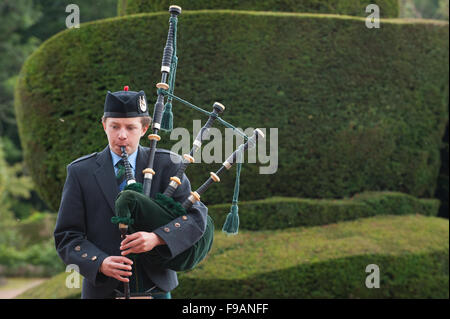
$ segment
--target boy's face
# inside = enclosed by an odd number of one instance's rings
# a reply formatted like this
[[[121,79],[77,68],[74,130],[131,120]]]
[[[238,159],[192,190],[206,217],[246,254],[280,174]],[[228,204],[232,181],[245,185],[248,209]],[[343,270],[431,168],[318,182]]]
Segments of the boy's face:
[[[142,126],[140,117],[135,117],[133,118],[107,118],[105,122],[102,123],[109,142],[110,149],[116,154],[120,156],[122,153],[120,147],[125,145],[127,154],[132,154],[138,147],[140,138],[145,134],[148,128]]]

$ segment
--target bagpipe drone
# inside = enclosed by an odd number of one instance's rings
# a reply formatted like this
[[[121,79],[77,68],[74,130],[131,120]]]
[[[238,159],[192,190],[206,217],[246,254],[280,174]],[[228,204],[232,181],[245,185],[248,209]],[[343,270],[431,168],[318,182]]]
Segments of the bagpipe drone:
[[[231,211],[228,215],[222,230],[229,234],[237,234],[239,223],[237,203],[238,198],[239,178],[243,154],[247,149],[255,147],[258,139],[264,138],[264,134],[258,129],[254,130],[253,135],[249,137],[239,130],[219,117],[226,109],[221,103],[215,102],[211,113],[173,95],[174,89],[177,64],[176,47],[176,40],[178,16],[181,12],[181,8],[177,6],[170,6],[169,30],[163,54],[161,70],[161,82],[156,84],[157,90],[157,100],[155,104],[152,122],[152,131],[148,137],[150,141],[150,152],[147,167],[143,171],[144,177],[143,184],[136,183],[125,148],[122,148],[122,159],[124,163],[127,185],[119,194],[115,203],[116,216],[112,217],[112,222],[118,224],[123,240],[127,233],[142,231],[151,232],[181,216],[187,218],[189,210],[193,204],[200,200],[201,195],[215,182],[219,182],[222,172],[230,169],[233,164],[237,164],[235,189]],[[157,194],[155,198],[150,198],[153,177],[156,173],[153,168],[157,143],[160,139],[158,132],[162,130],[171,131],[173,126],[172,100],[176,100],[209,116],[208,121],[200,130],[194,141],[189,154],[184,154],[179,168],[175,176],[171,177],[168,187],[163,194]],[[194,162],[194,155],[200,148],[212,125],[216,120],[243,137],[246,141],[241,145],[227,158],[216,172],[211,172],[209,178],[195,191],[181,203],[175,201],[172,197],[177,188],[182,182],[182,177],[188,165]],[[213,221],[208,214],[205,233],[192,247],[170,259],[161,251],[165,246],[158,246],[148,252],[134,256],[143,265],[151,265],[178,271],[185,271],[193,268],[206,257],[212,246],[214,234],[214,226]],[[129,297],[129,283],[125,283],[125,298]],[[163,103],[167,95],[167,104]]]

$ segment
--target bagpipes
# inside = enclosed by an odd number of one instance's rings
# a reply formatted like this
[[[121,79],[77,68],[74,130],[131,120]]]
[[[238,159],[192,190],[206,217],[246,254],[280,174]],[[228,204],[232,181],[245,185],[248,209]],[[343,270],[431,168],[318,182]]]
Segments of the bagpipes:
[[[161,71],[162,73],[161,82],[157,84],[157,98],[154,108],[152,130],[148,137],[150,141],[150,151],[147,168],[143,169],[144,179],[143,184],[136,183],[125,148],[122,148],[122,159],[124,163],[127,185],[119,194],[115,202],[115,208],[116,216],[112,217],[112,222],[118,224],[123,240],[127,233],[142,231],[151,232],[171,222],[178,217],[187,219],[189,209],[200,200],[200,196],[215,182],[219,182],[222,172],[230,169],[233,164],[237,163],[237,175],[232,209],[228,215],[222,230],[230,234],[236,234],[239,224],[237,205],[237,194],[242,156],[247,149],[255,147],[258,139],[265,137],[259,128],[255,130],[250,138],[218,116],[224,112],[225,108],[219,101],[214,103],[212,112],[207,112],[173,95],[177,62],[176,51],[176,41],[177,17],[181,12],[181,8],[177,6],[170,6],[169,11],[171,15],[169,22],[169,29],[166,43],[163,54]],[[157,142],[161,139],[158,133],[161,129],[166,130],[172,130],[172,98],[209,115],[208,120],[196,136],[189,154],[184,154],[176,175],[171,177],[167,189],[161,194],[157,194],[155,198],[150,198],[153,177],[156,173],[153,168]],[[215,173],[211,172],[208,179],[182,203],[176,202],[172,197],[178,186],[181,185],[183,176],[188,165],[194,162],[194,155],[200,148],[212,125],[216,120],[231,128],[246,139],[245,143],[241,145],[226,159]],[[214,234],[214,226],[213,221],[208,214],[205,233],[194,245],[172,258],[168,258],[167,249],[164,245],[156,247],[151,251],[133,256],[143,265],[150,265],[180,271],[190,270],[206,257],[212,246]],[[125,282],[125,298],[129,297],[129,284]],[[166,105],[164,105],[165,96],[168,96]]]

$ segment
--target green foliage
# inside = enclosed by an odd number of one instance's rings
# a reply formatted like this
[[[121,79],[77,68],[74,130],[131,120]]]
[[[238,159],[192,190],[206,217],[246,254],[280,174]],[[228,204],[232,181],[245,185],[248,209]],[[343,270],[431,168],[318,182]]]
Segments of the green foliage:
[[[21,234],[21,238],[20,243],[23,248],[27,246],[45,241],[50,238],[53,238],[53,231],[55,226],[56,220],[56,215],[48,213],[35,212],[25,219],[20,221],[17,225],[17,231]]]
[[[29,196],[29,192],[32,184],[29,177],[18,176],[21,164],[16,164],[13,166],[8,165],[4,159],[2,139],[0,139],[0,201],[3,205],[0,205],[0,275],[19,276],[48,276],[60,272],[62,264],[56,253],[52,236],[55,220],[54,216],[44,214],[36,213],[26,220],[20,222],[15,219],[11,207],[15,199]]]
[[[7,168],[7,164],[4,158],[3,147],[3,143],[1,138],[0,141],[0,201],[2,202],[6,199],[7,189],[6,190],[7,183],[7,179],[8,173]],[[2,204],[2,211],[6,210]]]
[[[183,10],[231,9],[236,10],[269,11],[294,12],[311,13],[328,13],[349,15],[356,16],[365,16],[369,15],[365,11],[366,6],[370,4],[377,4],[380,8],[380,14],[382,18],[394,17],[398,17],[398,0],[342,0],[338,1],[332,0],[303,0],[299,1],[285,0],[238,0],[198,0],[194,1],[188,0],[176,0],[176,5],[181,6]],[[118,12],[119,16],[138,13],[148,12],[167,11],[170,5],[175,3],[170,0],[118,0]]]
[[[449,0],[399,0],[399,16],[405,18],[413,18],[436,19],[449,20]]]
[[[396,215],[419,214],[427,216],[437,216],[439,209],[439,200],[431,199],[419,199],[407,194],[388,192],[380,192],[378,193],[369,193],[357,194],[352,198],[340,200],[314,199],[288,198],[278,197],[261,200],[244,202],[239,202],[239,212],[240,228],[249,230],[282,229],[291,227],[323,225],[373,216],[382,215]],[[231,204],[209,205],[208,212],[213,219],[216,225],[223,225]]]
[[[77,0],[76,2],[69,0],[33,0],[37,10],[41,11],[43,13],[40,17],[27,31],[27,33],[42,40],[45,40],[66,28],[66,17],[71,13],[66,11],[66,7],[70,4],[74,3],[80,8],[80,22],[82,23],[104,18],[113,17],[116,13],[116,0],[103,0],[99,1],[83,0]]]
[[[238,236],[227,236],[219,231],[215,233],[215,242],[209,256],[192,271],[179,273],[179,286],[171,292],[174,298],[310,298],[448,298],[449,294],[449,239],[449,222],[441,218],[408,215],[410,216],[379,216],[323,226],[292,228],[284,230],[258,231],[241,231]],[[79,290],[65,288],[65,280],[68,274],[63,273],[49,281],[22,294],[19,298],[79,298],[80,294]],[[369,274],[364,271],[369,264],[377,264],[380,270],[380,289],[368,289],[365,285],[366,278]]]
[[[27,37],[23,35],[24,30],[34,23],[39,17],[40,12],[36,10],[32,2],[27,0],[5,0],[0,3],[0,135],[4,135],[9,137],[18,143],[17,130],[14,117],[13,96],[15,79],[26,57],[37,47],[39,41],[35,38],[31,37]]]
[[[19,250],[11,246],[0,244],[0,275],[18,277],[27,276],[32,277],[51,276],[63,271],[65,267],[55,250],[53,238],[50,238],[43,242],[29,246],[25,249]]]
[[[0,206],[0,216],[2,223],[0,226],[7,225],[9,221],[13,222],[13,217],[11,213],[11,205],[14,199],[25,198],[29,198],[33,184],[30,177],[23,175],[23,167],[22,163],[17,163],[13,165],[8,164],[5,159],[3,139],[0,137],[0,202],[2,203]]]
[[[11,140],[11,139],[6,136],[4,136],[0,139],[2,139],[3,149],[4,156],[7,163],[16,163],[22,160],[22,155],[21,151]]]
[[[3,142],[1,138],[0,140],[0,200],[2,204],[0,208],[0,211],[6,211],[11,209],[11,204],[13,199],[24,198],[29,198],[30,194],[30,190],[33,188],[33,184],[31,178],[23,175],[23,163],[17,163],[13,165],[9,165],[5,160],[5,157],[3,149]]]
[[[278,171],[273,175],[258,174],[259,164],[243,164],[240,199],[245,201],[276,196],[311,198],[344,198],[359,192],[389,190],[407,193],[419,197],[433,197],[439,172],[441,139],[448,119],[448,24],[443,22],[420,22],[384,21],[380,30],[365,29],[363,18],[357,18],[317,15],[230,11],[189,11],[179,18],[178,52],[180,57],[175,94],[208,110],[216,100],[228,107],[222,118],[242,128],[256,127],[279,128]],[[145,89],[150,104],[154,103],[156,90],[151,90],[160,72],[161,54],[167,34],[168,14],[164,12],[123,17],[85,24],[79,29],[67,30],[48,40],[25,62],[16,91],[16,108],[25,159],[41,195],[53,209],[57,210],[66,173],[65,166],[78,157],[103,149],[107,142],[100,122],[106,90],[118,90],[127,85],[136,90]],[[233,169],[201,198],[208,204],[231,202],[234,179]],[[192,135],[192,119],[207,119],[178,103],[173,103],[174,126],[188,128]],[[187,171],[193,188],[198,187],[219,164],[192,164]],[[157,147],[170,149],[174,143],[165,134]],[[267,129],[266,145],[268,149],[271,134]]]
[[[22,219],[28,217],[34,209],[31,202],[34,200],[33,195],[35,196],[34,187],[31,178],[27,172],[22,161],[22,151],[6,136],[1,138],[0,145],[2,148],[2,157],[4,157],[2,164],[4,183],[8,190],[5,191],[4,202],[4,209],[9,208],[15,218]]]

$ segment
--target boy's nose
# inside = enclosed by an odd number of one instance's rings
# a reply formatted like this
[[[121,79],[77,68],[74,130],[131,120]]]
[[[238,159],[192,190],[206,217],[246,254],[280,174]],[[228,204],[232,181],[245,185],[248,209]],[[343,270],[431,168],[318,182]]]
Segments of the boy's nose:
[[[118,139],[126,139],[127,137],[126,132],[125,130],[121,130],[119,133],[118,137],[120,138]]]

